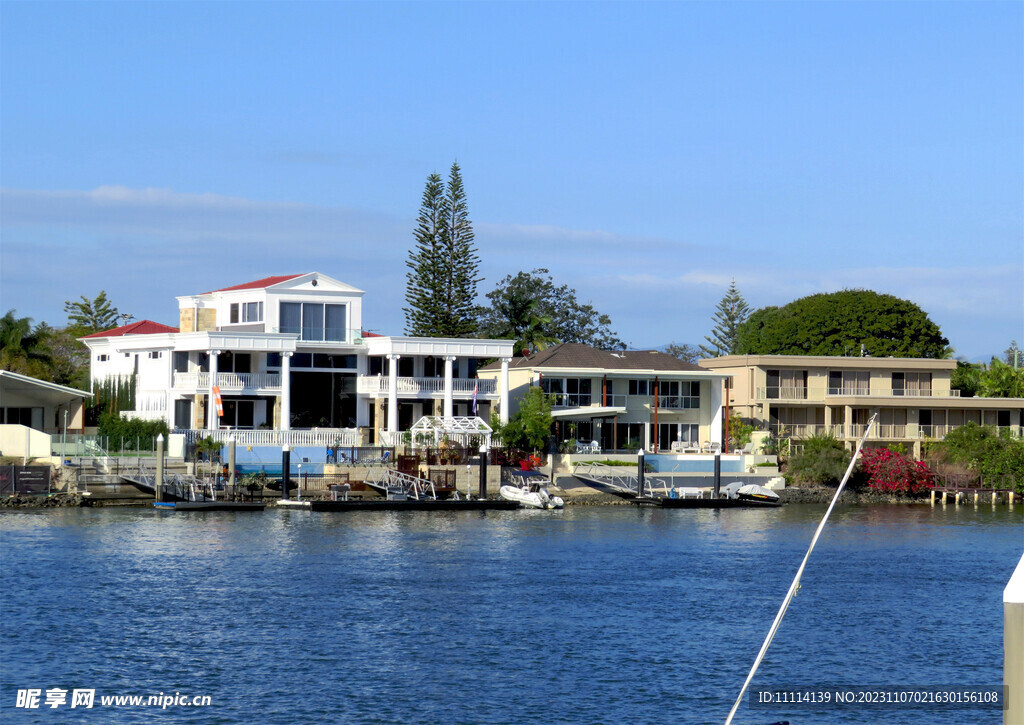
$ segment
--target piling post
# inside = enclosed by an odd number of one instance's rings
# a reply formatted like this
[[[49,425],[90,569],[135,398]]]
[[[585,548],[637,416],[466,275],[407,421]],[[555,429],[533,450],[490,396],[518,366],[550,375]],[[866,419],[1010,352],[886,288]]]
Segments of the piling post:
[[[641,447],[638,452],[638,488],[637,497],[644,497],[645,479],[645,453],[643,448]]]
[[[721,451],[716,449],[714,457],[714,485],[713,498],[718,499],[720,495],[721,483]]]
[[[286,443],[282,448],[282,500],[288,500],[288,494],[287,490],[290,472],[290,447]]]
[[[944,507],[947,503],[947,492],[943,490],[941,497],[941,502]]]
[[[156,455],[156,470],[154,484],[154,493],[156,502],[163,502],[164,464],[164,438],[161,432],[156,439],[157,448]]]
[[[236,472],[236,443],[233,435],[228,438],[228,473],[229,477],[228,484],[233,495],[235,494]]]
[[[930,505],[933,506],[935,505],[935,492],[933,489],[930,493]]]
[[[487,467],[488,449],[486,445],[482,445],[480,448],[480,463],[479,480],[478,495],[481,500],[485,500],[487,497]]]

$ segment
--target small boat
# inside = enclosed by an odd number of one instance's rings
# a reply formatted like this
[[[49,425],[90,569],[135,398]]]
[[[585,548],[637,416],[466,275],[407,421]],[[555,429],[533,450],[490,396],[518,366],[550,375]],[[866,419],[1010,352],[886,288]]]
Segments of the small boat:
[[[761,486],[754,484],[747,484],[738,489],[736,496],[739,500],[758,501],[776,503],[780,501],[780,497],[776,492]]]
[[[552,509],[564,507],[564,501],[560,497],[551,495],[547,489],[550,481],[539,473],[528,471],[518,471],[513,474],[514,483],[500,486],[499,495],[506,500],[518,502],[522,507],[540,509]]]

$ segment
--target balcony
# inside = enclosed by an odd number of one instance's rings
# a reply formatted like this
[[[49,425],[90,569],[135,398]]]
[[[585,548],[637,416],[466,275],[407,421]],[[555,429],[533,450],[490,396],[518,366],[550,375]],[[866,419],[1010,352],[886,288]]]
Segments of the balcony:
[[[281,376],[277,373],[242,373],[222,372],[217,374],[217,384],[222,392],[256,391],[277,392],[281,391]],[[210,388],[210,372],[188,373],[174,372],[173,387],[177,390],[186,390],[205,391]]]
[[[960,390],[907,389],[873,388],[863,386],[815,387],[783,386],[785,387],[760,387],[756,389],[756,399],[760,401],[770,400],[783,402],[804,401],[823,401],[828,397],[871,397],[894,398],[939,398],[960,397]]]
[[[397,377],[396,395],[400,397],[419,397],[428,398],[443,397],[445,390],[445,379],[436,377]],[[468,399],[472,398],[474,389],[478,389],[478,396],[492,396],[497,394],[497,381],[471,378],[452,378],[453,398]],[[386,376],[359,376],[357,380],[357,392],[377,397],[388,396],[390,392],[390,378]]]
[[[839,439],[856,440],[863,436],[867,428],[867,424],[835,425],[834,426],[773,423],[768,427],[771,432],[782,437],[788,437],[799,439],[817,435],[829,434]],[[952,430],[961,426],[949,425],[875,424],[868,439],[875,440],[911,440],[927,438],[941,439]],[[1015,437],[1021,437],[1023,429],[1019,426],[1002,426],[999,430],[1007,430]]]

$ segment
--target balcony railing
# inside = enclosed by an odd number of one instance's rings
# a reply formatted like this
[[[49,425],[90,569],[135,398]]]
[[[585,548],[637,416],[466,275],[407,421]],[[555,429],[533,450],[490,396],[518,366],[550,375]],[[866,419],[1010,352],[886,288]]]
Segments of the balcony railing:
[[[281,390],[281,376],[277,373],[246,373],[218,372],[217,377],[217,384],[221,391],[264,390]],[[189,373],[175,372],[173,382],[174,388],[205,390],[210,387],[210,372]]]
[[[785,437],[804,438],[816,435],[830,434],[839,439],[857,439],[864,435],[867,424],[835,425],[831,426],[773,423],[768,427],[772,433]],[[926,438],[942,438],[959,425],[918,425],[896,424],[877,424],[872,428],[870,440],[910,440]],[[1008,430],[1013,436],[1021,437],[1023,429],[1019,426],[1002,426],[999,430]]]
[[[445,394],[445,379],[434,377],[398,377],[396,391],[398,396],[420,396],[431,397]],[[475,388],[480,396],[497,394],[497,385],[495,380],[468,378],[452,378],[453,396],[459,398],[471,398]],[[388,395],[390,391],[390,379],[386,376],[360,376],[357,381],[357,391],[362,394]]]
[[[293,447],[300,446],[359,446],[359,430],[352,428],[337,428],[332,429],[298,430],[243,430],[235,429],[229,430],[191,429],[177,430],[173,432],[184,434],[186,441],[190,444],[201,438],[212,437],[215,441],[226,444],[232,437],[238,446],[280,446],[287,444]]]
[[[313,327],[290,326],[272,327],[273,332],[299,335],[299,340],[304,342],[317,343],[351,344],[355,345],[363,344],[362,330],[357,328]]]
[[[662,409],[698,409],[700,406],[700,398],[697,396],[668,396],[662,395],[658,397],[658,406]]]
[[[758,400],[798,401],[804,400],[821,401],[828,397],[911,397],[915,398],[936,397],[941,398],[960,397],[960,390],[908,389],[874,388],[863,386],[820,387],[782,386],[780,387],[760,387],[756,389],[756,396]]]

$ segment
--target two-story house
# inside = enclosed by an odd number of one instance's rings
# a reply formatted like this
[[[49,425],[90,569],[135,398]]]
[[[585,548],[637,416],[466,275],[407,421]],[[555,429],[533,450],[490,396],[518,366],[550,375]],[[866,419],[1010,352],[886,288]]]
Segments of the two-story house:
[[[759,427],[797,439],[828,432],[852,446],[863,434],[871,415],[878,414],[878,422],[870,437],[876,445],[902,443],[920,457],[922,440],[943,437],[950,429],[972,422],[1005,428],[1020,436],[1024,422],[1024,399],[962,397],[950,384],[956,361],[931,359],[770,355],[743,356],[733,355],[699,361],[702,368],[728,374],[732,379],[729,391],[729,408]]]
[[[267,429],[326,429],[361,433],[362,442],[378,442],[408,427],[422,415],[469,415],[475,401],[482,416],[501,400],[500,381],[475,381],[478,358],[511,358],[513,342],[504,340],[446,339],[375,335],[363,332],[363,291],[317,272],[271,277],[196,295],[178,297],[179,328],[143,321],[81,338],[90,349],[92,380],[135,375],[137,409],[130,415],[165,420],[172,429],[200,431]]]
[[[539,386],[553,397],[557,440],[598,441],[603,451],[630,451],[639,448],[668,451],[676,444],[722,443],[723,384],[729,375],[712,372],[657,351],[604,351],[580,344],[559,344],[530,356],[514,358],[509,364],[493,363],[479,370],[480,379],[497,380],[506,368],[513,412],[530,386]]]

